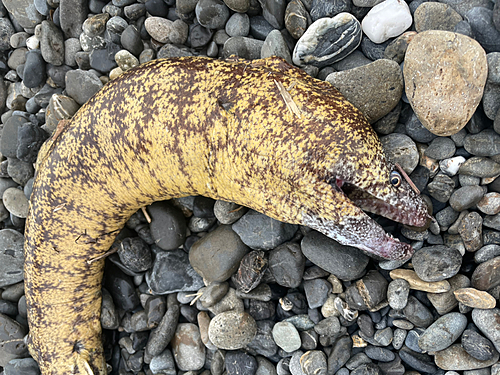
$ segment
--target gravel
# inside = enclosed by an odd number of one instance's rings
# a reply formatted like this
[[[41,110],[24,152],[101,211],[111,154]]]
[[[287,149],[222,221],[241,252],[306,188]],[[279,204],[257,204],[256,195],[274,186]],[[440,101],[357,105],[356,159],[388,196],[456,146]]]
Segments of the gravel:
[[[43,142],[53,134],[60,119],[68,119],[110,80],[139,64],[155,58],[200,55],[224,59],[234,54],[250,60],[276,55],[303,68],[308,74],[331,83],[365,114],[378,133],[389,159],[400,164],[430,203],[436,221],[422,233],[382,218],[376,220],[389,232],[417,249],[411,263],[381,261],[306,228],[281,222],[236,204],[199,197],[157,202],[133,215],[115,245],[118,252],[109,257],[104,279],[101,323],[105,331],[105,352],[113,374],[151,373],[173,375],[184,371],[216,375],[350,375],[400,375],[414,371],[427,374],[497,374],[500,345],[500,311],[496,306],[500,293],[500,6],[487,0],[426,2],[419,0],[409,2],[409,9],[391,0],[371,11],[381,1],[259,0],[114,0],[108,3],[97,0],[4,0],[0,10],[0,105],[2,129],[0,144],[0,293],[0,365],[6,374],[38,374],[38,365],[29,355],[23,340],[28,331],[22,273],[24,230],[34,175],[33,165]],[[453,62],[460,61],[462,69],[479,74],[472,82],[453,92],[435,83],[436,71],[423,69],[429,79],[428,94],[439,93],[423,99],[406,84],[419,79],[410,62],[429,57],[447,66],[441,73],[445,83]],[[412,44],[409,61],[404,60],[411,41],[441,46],[436,30],[446,30],[465,44],[450,46],[450,56],[428,56]],[[401,17],[393,21],[383,10],[401,6]],[[484,57],[485,66],[479,66],[482,57],[463,61],[472,52]],[[455,115],[464,113],[471,115],[458,126]],[[408,16],[415,22],[408,27]]]

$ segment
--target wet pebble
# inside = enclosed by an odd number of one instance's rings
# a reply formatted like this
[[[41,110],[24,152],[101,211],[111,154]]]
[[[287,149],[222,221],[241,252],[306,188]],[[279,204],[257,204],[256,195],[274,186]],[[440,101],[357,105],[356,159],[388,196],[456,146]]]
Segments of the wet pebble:
[[[248,354],[241,351],[229,351],[226,355],[225,360],[225,364],[228,375],[253,375],[256,373],[258,366],[257,360],[253,356]]]
[[[463,315],[459,313],[449,313],[439,318],[431,325],[430,325],[420,337],[418,341],[419,348],[425,352],[430,352],[439,351],[447,348],[457,340],[465,329],[467,324],[467,318]]]

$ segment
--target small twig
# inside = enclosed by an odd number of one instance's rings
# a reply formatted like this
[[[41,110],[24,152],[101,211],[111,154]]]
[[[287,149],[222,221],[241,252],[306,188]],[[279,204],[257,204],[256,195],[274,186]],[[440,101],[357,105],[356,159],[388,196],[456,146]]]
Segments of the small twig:
[[[59,205],[55,208],[54,208],[53,212],[54,212],[58,211],[66,206],[66,203],[64,203]]]
[[[193,294],[187,295],[185,296],[188,297],[193,297],[193,296],[195,297],[190,303],[191,306],[195,304],[196,303],[198,299],[202,297],[203,293],[198,292]]]
[[[290,112],[300,118],[301,116],[301,112],[300,110],[289,93],[280,81],[274,80],[275,83],[278,88],[279,92],[283,99],[286,105]]]
[[[417,195],[420,195],[420,191],[402,168],[398,163],[394,163],[396,167],[408,183]]]
[[[146,209],[146,207],[141,207],[141,210],[145,217],[147,222],[150,224],[152,221],[152,220],[148,213]]]
[[[114,246],[106,252],[105,253],[98,256],[90,259],[86,261],[89,265],[96,261],[104,258],[118,251],[118,246]],[[123,250],[123,244],[121,244],[122,248]]]
[[[232,213],[237,212],[242,209],[243,209],[244,206],[239,206],[239,207],[233,210],[229,211],[229,213]]]

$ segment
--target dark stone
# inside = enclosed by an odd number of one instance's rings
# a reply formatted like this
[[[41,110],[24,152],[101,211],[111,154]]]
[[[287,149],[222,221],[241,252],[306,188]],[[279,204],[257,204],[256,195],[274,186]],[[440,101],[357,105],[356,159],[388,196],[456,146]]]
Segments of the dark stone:
[[[491,341],[486,338],[475,331],[470,329],[466,329],[463,333],[461,339],[462,346],[467,353],[478,360],[485,361],[491,360],[495,354],[496,351],[494,346]]]
[[[175,250],[171,251],[165,251],[158,254],[157,255],[152,268],[146,274],[146,282],[154,294],[167,294],[182,291],[196,291],[204,286],[203,279],[194,270],[189,263],[188,254],[181,250]]]
[[[140,305],[140,301],[135,288],[132,278],[124,273],[116,267],[107,267],[105,280],[104,284],[106,288],[113,297],[113,301],[117,307],[126,311],[130,311]]]
[[[24,85],[29,88],[34,88],[40,85],[45,82],[46,78],[45,67],[45,62],[41,54],[40,50],[36,49],[29,51],[26,55],[26,61],[24,65],[23,80]]]
[[[252,356],[248,354],[241,351],[227,351],[225,359],[225,364],[228,375],[253,375],[256,373],[258,365],[256,359]]]
[[[186,237],[186,220],[181,210],[164,201],[156,202],[148,206],[148,211],[151,216],[150,231],[155,244],[163,250],[173,250],[182,245]]]
[[[151,252],[148,245],[144,241],[137,237],[133,238],[127,238],[122,241],[119,247],[118,254],[123,265],[128,268],[133,272],[142,272],[148,270],[152,266],[153,262]]]
[[[343,0],[339,1],[333,0],[313,0],[312,5],[310,12],[311,17],[313,21],[315,21],[321,18],[329,17],[331,18],[342,12],[346,12],[350,13],[352,5],[352,0]]]
[[[120,46],[117,44],[109,42],[111,43],[106,43],[106,47],[102,49],[95,49],[90,52],[89,58],[90,66],[95,69],[103,73],[109,73],[113,68],[118,67],[114,57],[117,52],[121,50]]]

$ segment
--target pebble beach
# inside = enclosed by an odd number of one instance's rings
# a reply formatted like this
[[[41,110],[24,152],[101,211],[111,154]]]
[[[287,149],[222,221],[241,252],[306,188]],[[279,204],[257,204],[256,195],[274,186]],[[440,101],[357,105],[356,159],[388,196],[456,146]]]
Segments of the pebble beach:
[[[249,61],[277,55],[313,77],[330,83],[364,114],[378,135],[388,158],[402,167],[423,196],[434,219],[426,228],[407,227],[379,216],[372,216],[391,235],[412,245],[416,252],[410,261],[390,261],[368,255],[357,248],[345,246],[307,227],[280,222],[237,204],[198,196],[153,203],[132,215],[114,243],[117,251],[106,258],[101,317],[104,348],[110,374],[215,375],[500,375],[500,221],[500,4],[489,0],[444,0],[437,2],[416,0],[123,0],[2,0],[0,7],[0,335],[0,375],[39,375],[38,365],[28,352],[25,339],[29,331],[23,281],[23,249],[25,224],[35,173],[34,165],[41,145],[54,133],[60,120],[68,120],[99,90],[127,70],[153,59],[202,55],[216,59],[241,58]]]

